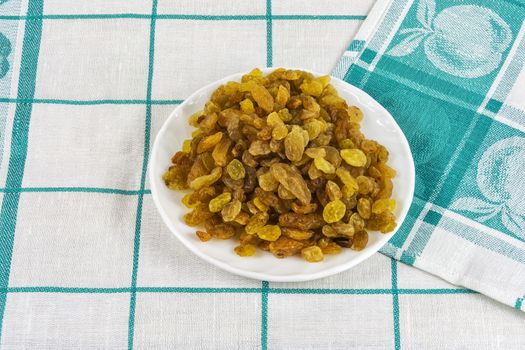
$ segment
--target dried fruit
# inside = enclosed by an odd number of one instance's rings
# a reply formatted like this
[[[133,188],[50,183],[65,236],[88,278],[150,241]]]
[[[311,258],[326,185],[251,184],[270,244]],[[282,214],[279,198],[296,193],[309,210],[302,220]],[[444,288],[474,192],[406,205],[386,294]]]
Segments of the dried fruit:
[[[229,153],[230,148],[232,145],[232,141],[228,138],[223,138],[214,148],[213,153],[212,151],[212,156],[217,166],[224,166],[228,163]]]
[[[312,213],[316,211],[318,206],[316,203],[312,203],[304,205],[302,205],[296,202],[292,202],[291,207],[292,210],[296,213],[303,214],[307,214]]]
[[[342,251],[342,250],[341,246],[333,242],[328,242],[324,243],[323,241],[323,245],[322,248],[318,241],[318,245],[321,249],[323,253],[323,254],[334,255],[340,254]]]
[[[276,180],[277,179],[280,183],[280,184],[290,192],[300,201],[304,204],[310,203],[311,199],[311,194],[306,183],[301,174],[296,171],[290,166],[286,164],[282,163],[276,163],[271,166],[270,170]]]
[[[227,239],[232,238],[235,234],[235,230],[233,226],[228,224],[218,224],[208,229],[208,233],[210,233],[214,238],[223,239]]]
[[[191,140],[186,140],[183,142],[182,151],[185,153],[190,153],[191,151]]]
[[[283,86],[281,85],[280,84],[277,92],[276,99],[275,99],[278,104],[282,106],[285,106],[288,101],[290,97],[290,92]]]
[[[234,221],[241,211],[242,204],[239,199],[234,199],[234,200],[227,204],[222,207],[221,214],[224,222],[227,222]]]
[[[274,100],[270,93],[268,91],[264,86],[257,84],[251,88],[251,92],[252,96],[255,101],[264,111],[268,112],[268,113],[273,111],[274,105]]]
[[[333,242],[338,245],[345,248],[350,248],[352,244],[353,243],[351,238],[345,237],[336,237],[332,239]]]
[[[259,176],[258,179],[259,186],[265,191],[276,191],[279,185],[279,182],[274,176],[270,170]]]
[[[315,119],[310,121],[305,122],[303,126],[306,131],[308,132],[309,138],[310,140],[314,140],[318,137],[322,130],[322,124],[319,120]]]
[[[278,194],[279,198],[284,199],[294,199],[296,198],[294,194],[288,190],[281,184],[280,184],[278,188]]]
[[[366,165],[367,159],[365,154],[363,151],[353,148],[355,149],[342,149],[340,152],[341,156],[346,163],[352,166],[358,167],[362,167]]]
[[[252,114],[256,111],[255,110],[253,103],[250,99],[245,99],[239,103],[242,111],[247,114]]]
[[[217,212],[221,211],[224,205],[225,205],[231,201],[232,196],[230,192],[224,192],[211,200],[208,205],[210,212],[214,213]]]
[[[373,178],[368,177],[364,176],[358,176],[356,180],[358,185],[358,191],[359,193],[364,195],[372,192],[374,188],[374,182]]]
[[[303,230],[292,228],[286,227],[282,227],[281,230],[283,235],[298,241],[307,240],[311,238],[313,236],[314,232],[310,230]]]
[[[333,223],[338,221],[342,219],[346,211],[346,207],[344,203],[339,200],[335,200],[330,202],[324,207],[323,212],[323,217],[326,223]]]
[[[288,134],[284,140],[285,153],[287,158],[291,161],[298,161],[302,158],[305,146],[304,143],[304,138],[302,132],[297,128],[292,128],[292,131]]]
[[[246,212],[241,211],[235,218],[234,221],[235,222],[243,226],[247,225],[248,222],[250,218],[250,215]],[[242,204],[241,207],[242,209]]]
[[[301,84],[300,89],[305,93],[316,97],[320,96],[323,90],[323,86],[319,81],[315,80],[307,80]]]
[[[334,182],[330,180],[326,184],[326,192],[331,202],[332,201],[337,200],[342,198],[342,193],[338,185]]]
[[[268,205],[265,204],[260,198],[261,197],[255,197],[253,200],[253,204],[254,204],[258,211],[265,212],[267,212],[269,209]]]
[[[322,229],[322,232],[324,236],[329,237],[337,237],[338,235],[335,231],[331,225],[324,225]]]
[[[212,235],[205,231],[196,231],[196,234],[200,241],[205,242],[211,240],[212,236]]]
[[[369,198],[360,198],[357,203],[357,210],[359,214],[363,219],[367,219],[370,218],[371,212],[371,202]]]
[[[254,245],[250,244],[246,244],[242,245],[242,244],[234,248],[235,253],[241,257],[252,256],[254,255],[256,251],[256,247]]]
[[[349,224],[351,224],[354,228],[355,231],[363,230],[365,225],[365,223],[358,213],[354,213],[350,216],[349,220]]]
[[[220,142],[223,136],[223,132],[218,132],[216,133],[211,135],[204,138],[198,145],[197,149],[197,153],[202,153],[212,148]]]
[[[354,250],[359,251],[365,248],[368,242],[368,234],[365,230],[360,230],[353,235],[351,249]]]
[[[336,235],[341,236],[352,237],[354,234],[355,230],[353,225],[342,222],[338,222],[331,224],[331,226]]]
[[[355,148],[355,145],[352,140],[348,139],[344,139],[340,141],[339,140],[339,145],[341,149],[348,149]]]
[[[320,228],[324,223],[323,217],[317,214],[309,214],[305,215],[294,213],[286,213],[279,216],[279,225],[282,227],[288,227],[295,228],[303,230],[311,230]]]
[[[396,229],[395,202],[392,198],[394,170],[387,165],[389,155],[387,149],[376,141],[367,139],[359,129],[363,114],[357,107],[348,105],[331,84],[329,76],[315,77],[310,73],[280,68],[265,76],[258,68],[242,77],[241,82],[227,82],[216,89],[203,109],[189,117],[189,124],[196,128],[192,133],[192,138],[183,142],[181,151],[174,154],[163,179],[167,187],[173,190],[191,189],[182,199],[182,204],[191,210],[182,218],[187,225],[206,228],[196,231],[197,238],[203,241],[212,239],[239,239],[239,245],[233,249],[240,256],[251,256],[259,249],[268,251],[278,258],[299,254],[309,261],[315,262],[323,259],[324,254],[339,254],[343,248],[362,249],[366,246],[368,235],[365,229],[385,233]]]
[[[286,138],[288,134],[288,129],[283,123],[282,125],[278,125],[273,128],[272,133],[272,138],[278,141]]]
[[[269,219],[269,215],[265,212],[261,212],[252,216],[248,222],[248,223],[245,228],[245,231],[249,234],[255,234],[257,230],[258,229],[262,227],[267,223]]]
[[[256,230],[256,234],[262,239],[268,241],[276,241],[281,235],[281,229],[279,226],[275,225],[265,225],[265,226],[257,228]]]
[[[390,199],[379,199],[374,202],[371,209],[372,213],[376,214],[380,214],[387,210],[393,212],[394,208],[395,210],[396,203],[394,199],[388,198]]]
[[[326,157],[326,153],[325,149],[319,147],[315,147],[313,148],[309,148],[305,150],[305,154],[309,157],[313,159],[318,158],[322,158]]]
[[[304,243],[295,240],[286,236],[281,235],[278,239],[270,243],[269,250],[275,257],[279,258],[283,258],[297,254],[304,246]]]
[[[323,260],[324,259],[324,255],[320,247],[316,246],[310,246],[312,247],[308,247],[301,250],[301,254],[304,259],[309,262],[319,262]]]
[[[211,173],[208,175],[204,175],[196,178],[192,181],[190,183],[189,187],[194,190],[198,190],[203,187],[208,186],[214,183],[220,179],[222,174],[222,168],[218,167],[213,169]]]
[[[254,156],[266,155],[271,153],[271,150],[268,142],[266,141],[260,140],[256,140],[251,143],[251,144],[248,150],[249,153]]]
[[[336,170],[334,166],[329,162],[323,158],[315,158],[314,160],[314,164],[316,168],[326,174],[334,174]]]

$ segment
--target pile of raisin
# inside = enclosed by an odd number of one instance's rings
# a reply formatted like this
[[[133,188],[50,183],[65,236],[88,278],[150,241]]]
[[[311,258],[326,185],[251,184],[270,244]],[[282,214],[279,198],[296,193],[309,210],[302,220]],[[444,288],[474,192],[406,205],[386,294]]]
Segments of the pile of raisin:
[[[299,254],[310,263],[323,260],[325,254],[339,254],[344,247],[360,251],[368,244],[368,231],[392,232],[396,226],[394,211],[396,203],[391,197],[395,172],[387,163],[389,154],[386,148],[377,142],[365,138],[359,127],[364,114],[356,107],[347,105],[331,84],[328,76],[314,77],[311,73],[295,70],[277,69],[266,76],[258,69],[254,69],[239,82],[230,82],[219,87],[212,95],[203,110],[190,117],[190,124],[196,128],[191,139],[184,142],[183,149],[171,157],[172,164],[162,178],[171,190],[191,190],[183,197],[182,203],[192,210],[184,216],[185,224],[201,228],[195,232],[200,241],[214,239],[235,239],[240,243],[234,250],[239,256],[253,256],[258,249],[271,252],[277,259]]]

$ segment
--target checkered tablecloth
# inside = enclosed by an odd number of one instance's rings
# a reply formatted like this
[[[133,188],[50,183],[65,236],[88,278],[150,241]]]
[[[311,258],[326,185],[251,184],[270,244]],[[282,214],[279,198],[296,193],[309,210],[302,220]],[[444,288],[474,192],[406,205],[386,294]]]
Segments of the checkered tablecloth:
[[[221,349],[346,349],[351,348],[394,349],[521,349],[525,347],[525,314],[470,290],[456,286],[378,253],[352,270],[322,280],[300,283],[267,283],[237,277],[210,266],[188,252],[165,227],[152,204],[147,177],[147,161],[153,137],[172,110],[194,90],[221,77],[257,66],[294,66],[330,73],[347,47],[359,52],[359,41],[349,45],[374,4],[372,0],[280,0],[228,1],[224,0],[132,1],[2,0],[0,6],[0,349],[107,349],[130,348]]]

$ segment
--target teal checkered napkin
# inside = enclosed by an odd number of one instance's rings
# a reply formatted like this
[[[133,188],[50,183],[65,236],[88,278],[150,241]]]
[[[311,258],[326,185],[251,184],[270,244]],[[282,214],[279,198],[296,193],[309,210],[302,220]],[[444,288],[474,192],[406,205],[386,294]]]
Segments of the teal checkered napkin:
[[[415,198],[407,219],[398,232],[383,250],[389,256],[437,275],[453,283],[479,291],[517,309],[525,310],[525,59],[525,4],[515,1],[471,1],[466,4],[450,0],[384,0],[377,3],[335,69],[334,74],[363,89],[380,101],[392,114],[406,134],[412,150],[416,166],[416,185]]]

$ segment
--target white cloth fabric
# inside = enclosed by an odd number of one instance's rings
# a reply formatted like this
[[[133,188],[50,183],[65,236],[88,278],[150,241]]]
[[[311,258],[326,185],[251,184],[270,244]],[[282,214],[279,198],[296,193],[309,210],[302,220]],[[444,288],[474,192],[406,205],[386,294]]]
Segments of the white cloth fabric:
[[[299,283],[264,283],[235,276],[207,264],[184,249],[163,224],[153,205],[143,168],[143,158],[163,122],[179,102],[197,88],[226,75],[260,66],[293,66],[329,73],[347,48],[374,1],[312,1],[276,0],[243,2],[219,0],[154,1],[93,1],[89,2],[8,0],[0,4],[0,31],[10,40],[9,71],[0,82],[0,113],[5,121],[0,177],[2,211],[0,239],[0,349],[319,349],[365,348],[370,349],[525,349],[525,314],[478,294],[455,286],[378,253],[352,270],[318,281]]]

